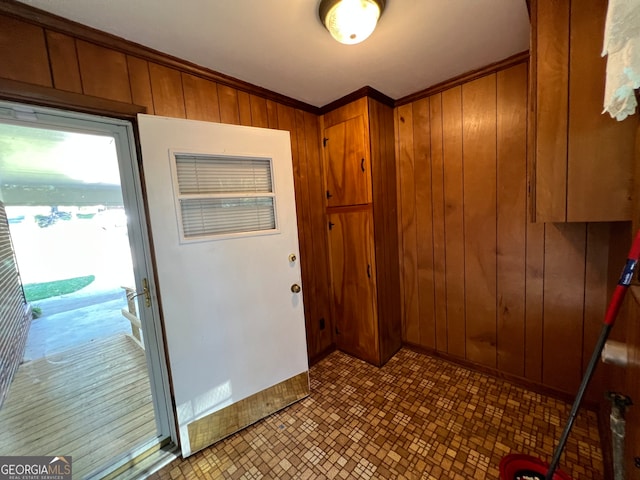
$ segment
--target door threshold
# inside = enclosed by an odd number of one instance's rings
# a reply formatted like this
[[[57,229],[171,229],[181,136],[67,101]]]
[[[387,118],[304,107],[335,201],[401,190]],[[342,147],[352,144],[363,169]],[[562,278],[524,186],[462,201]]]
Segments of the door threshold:
[[[145,478],[165,466],[172,461],[180,456],[180,451],[176,444],[172,443],[170,439],[159,440],[155,439],[150,441],[132,450],[123,456],[107,468],[97,471],[85,477],[85,480],[129,480]]]

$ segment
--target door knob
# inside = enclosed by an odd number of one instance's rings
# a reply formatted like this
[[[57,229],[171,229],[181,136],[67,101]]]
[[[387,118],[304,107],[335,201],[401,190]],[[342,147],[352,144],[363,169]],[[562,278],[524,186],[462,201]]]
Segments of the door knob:
[[[295,262],[297,258],[295,254],[291,253],[293,254],[290,254],[288,258],[291,263]]]
[[[297,284],[293,284],[291,287],[291,291],[294,293],[299,293],[301,291],[301,287]]]

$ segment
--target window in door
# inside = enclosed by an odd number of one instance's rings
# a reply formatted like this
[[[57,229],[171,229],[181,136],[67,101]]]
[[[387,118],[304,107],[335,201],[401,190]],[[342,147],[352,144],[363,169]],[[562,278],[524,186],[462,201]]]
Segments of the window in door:
[[[277,230],[275,198],[272,173],[272,162],[270,158],[258,158],[231,156],[218,156],[174,153],[172,160],[175,200],[182,241],[197,241],[241,234],[272,233]]]

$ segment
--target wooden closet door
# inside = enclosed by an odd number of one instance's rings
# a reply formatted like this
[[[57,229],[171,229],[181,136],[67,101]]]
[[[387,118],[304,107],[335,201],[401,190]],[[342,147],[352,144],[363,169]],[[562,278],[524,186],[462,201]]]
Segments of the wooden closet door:
[[[324,129],[325,154],[325,169],[328,207],[366,204],[371,202],[371,184],[370,163],[366,142],[364,117],[361,115]]]
[[[329,235],[334,312],[336,329],[336,343],[338,348],[359,358],[375,364],[379,363],[378,333],[375,300],[376,295],[372,221],[372,212],[367,209],[329,214],[330,228]]]

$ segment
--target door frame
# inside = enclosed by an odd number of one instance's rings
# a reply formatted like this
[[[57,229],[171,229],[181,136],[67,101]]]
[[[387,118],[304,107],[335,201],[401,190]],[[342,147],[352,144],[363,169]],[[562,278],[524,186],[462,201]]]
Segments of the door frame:
[[[145,351],[153,394],[153,400],[159,438],[169,438],[172,444],[178,444],[172,388],[169,372],[164,332],[156,285],[156,271],[147,218],[147,208],[142,183],[137,138],[137,128],[134,111],[143,109],[129,105],[122,109],[120,102],[106,102],[107,106],[113,104],[115,111],[113,117],[75,111],[80,110],[105,112],[103,108],[82,107],[69,110],[63,105],[54,109],[32,103],[23,103],[25,98],[17,95],[8,95],[16,99],[0,100],[0,121],[27,126],[108,135],[115,139],[117,156],[121,177],[122,195],[130,223],[139,227],[129,230],[132,260],[137,291],[143,291],[142,278],[147,278],[152,298],[151,307],[140,305],[139,314],[148,347]],[[106,467],[106,473],[113,468],[117,468],[121,462]],[[56,101],[43,101],[42,103],[58,106]],[[21,112],[16,115],[13,109]],[[7,98],[7,94],[0,97]]]

